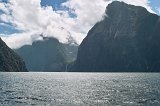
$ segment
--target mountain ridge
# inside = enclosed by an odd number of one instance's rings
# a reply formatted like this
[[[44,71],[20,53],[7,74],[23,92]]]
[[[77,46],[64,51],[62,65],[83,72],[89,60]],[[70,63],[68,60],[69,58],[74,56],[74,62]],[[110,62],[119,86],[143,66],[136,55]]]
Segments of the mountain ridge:
[[[79,48],[76,62],[73,69],[76,71],[89,71],[119,72],[133,72],[131,71],[138,72],[140,71],[145,72],[152,72],[160,70],[160,54],[160,50],[157,49],[160,44],[160,17],[155,14],[149,13],[145,8],[138,6],[129,5],[123,2],[115,1],[106,7],[106,17],[101,21],[96,24],[88,33],[86,38],[82,42]]]
[[[2,42],[4,41],[0,38],[0,73],[1,71],[4,72],[27,72],[27,69],[24,62],[20,57],[21,56],[19,56],[11,49],[4,43],[6,42]]]
[[[16,52],[25,60],[26,64],[27,67],[29,71],[52,72],[58,72],[65,71],[66,69],[67,64],[68,64],[73,61],[74,61],[76,55],[74,54],[77,52],[76,49],[78,47],[71,46],[68,44],[64,44],[60,43],[57,39],[48,37],[44,37],[41,35],[43,38],[43,40],[41,41],[36,41],[31,44],[33,45],[26,45],[20,48],[15,50],[15,52]]]

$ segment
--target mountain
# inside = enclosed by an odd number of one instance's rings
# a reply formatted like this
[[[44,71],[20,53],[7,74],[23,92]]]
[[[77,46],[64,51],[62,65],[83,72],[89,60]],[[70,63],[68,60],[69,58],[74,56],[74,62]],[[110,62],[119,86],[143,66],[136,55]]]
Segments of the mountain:
[[[78,48],[79,47],[71,46],[68,44],[61,44],[57,39],[53,38],[51,38],[43,37],[43,41],[36,41],[31,45],[26,45],[14,51],[16,52],[25,60],[26,64],[27,67],[29,71],[33,71],[48,72],[67,71],[67,64],[68,64],[73,61],[75,60],[73,59],[77,57],[74,57],[75,52],[71,52],[70,49]],[[69,55],[73,55],[72,57]]]
[[[1,37],[0,39],[0,72],[27,72],[27,69],[23,60],[11,49],[1,40]]]
[[[151,72],[160,71],[160,17],[157,15],[148,12],[145,8],[138,6],[128,5],[123,2],[115,1],[107,6],[106,11],[106,15],[103,20],[97,23],[88,33],[87,37],[83,41],[79,48],[76,62],[74,64],[73,71],[89,71],[116,72]]]

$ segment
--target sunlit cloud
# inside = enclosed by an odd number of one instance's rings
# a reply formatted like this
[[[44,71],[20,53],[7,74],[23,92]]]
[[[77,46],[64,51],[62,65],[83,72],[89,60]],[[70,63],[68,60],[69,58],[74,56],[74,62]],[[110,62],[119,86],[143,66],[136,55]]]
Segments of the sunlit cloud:
[[[31,44],[35,40],[41,40],[40,36],[38,35],[42,34],[49,37],[53,37],[57,39],[62,43],[68,43],[68,37],[72,37],[79,45],[83,39],[87,34],[88,32],[93,26],[97,22],[102,20],[104,15],[105,15],[105,9],[108,4],[113,0],[84,0],[73,0],[69,0],[61,4],[61,7],[67,8],[68,9],[60,10],[54,10],[52,6],[48,6],[44,7],[41,6],[41,1],[39,0],[11,0],[7,3],[4,3],[0,2],[0,11],[4,11],[3,12],[0,16],[0,22],[9,23],[17,30],[19,30],[19,32],[7,35],[1,34],[1,36],[3,35],[2,39],[6,42],[9,47],[14,48],[18,48],[26,44]],[[126,3],[145,7],[148,11],[153,12],[151,7],[148,4],[148,0],[119,0],[126,2]],[[71,16],[74,14],[76,16]]]

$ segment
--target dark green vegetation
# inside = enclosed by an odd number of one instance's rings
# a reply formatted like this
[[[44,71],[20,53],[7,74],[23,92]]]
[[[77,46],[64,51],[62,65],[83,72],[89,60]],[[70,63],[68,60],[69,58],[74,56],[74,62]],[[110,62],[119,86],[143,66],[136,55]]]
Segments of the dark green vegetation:
[[[25,66],[25,64],[23,60],[12,50],[1,40],[1,37],[0,39],[0,72],[26,72],[27,70]]]
[[[16,50],[15,51],[24,59],[28,70],[31,71],[51,72],[63,71],[67,71],[68,65],[69,64],[73,62],[75,60],[77,52],[77,46],[75,46],[68,44],[61,44],[57,39],[51,38],[45,38],[44,36],[43,41],[37,41],[32,43],[34,44],[30,45],[26,45]]]
[[[106,17],[102,21],[97,23],[89,32],[87,36],[83,41],[79,48],[77,58],[73,68],[74,71],[98,71],[107,72],[105,71],[114,72],[123,72],[121,71],[129,72],[133,72],[137,71],[144,72],[151,72],[160,71],[160,17],[154,14],[149,13],[145,8],[137,6],[129,5],[122,2],[115,1],[109,5],[106,9]]]

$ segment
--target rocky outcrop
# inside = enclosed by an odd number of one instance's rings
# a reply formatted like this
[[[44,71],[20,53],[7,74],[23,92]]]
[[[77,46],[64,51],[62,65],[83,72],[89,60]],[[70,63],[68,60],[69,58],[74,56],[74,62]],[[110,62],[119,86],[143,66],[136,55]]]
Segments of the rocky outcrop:
[[[27,72],[27,69],[23,60],[12,50],[1,40],[1,37],[0,39],[0,72]]]
[[[106,17],[102,21],[97,23],[89,32],[87,36],[83,41],[79,48],[78,53],[77,59],[74,65],[74,71],[93,71],[116,72],[135,72],[139,71],[144,72],[151,72],[160,71],[160,17],[157,15],[148,12],[145,8],[126,4],[123,2],[115,1],[107,6],[106,11]]]

